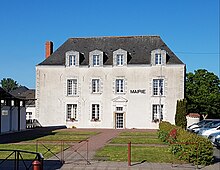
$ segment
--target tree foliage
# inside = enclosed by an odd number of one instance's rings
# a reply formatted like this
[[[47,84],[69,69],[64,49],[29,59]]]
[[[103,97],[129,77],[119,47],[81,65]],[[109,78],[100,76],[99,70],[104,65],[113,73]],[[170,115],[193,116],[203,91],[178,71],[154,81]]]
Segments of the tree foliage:
[[[18,89],[18,83],[14,80],[10,78],[3,78],[0,83],[2,88],[6,91],[9,92],[12,90],[16,89],[17,87]]]
[[[194,72],[194,74],[192,73],[187,73],[186,76],[186,90],[187,108],[189,113],[198,113],[204,117],[204,116],[208,116],[210,118],[220,118],[220,81],[218,77],[213,73],[207,71],[207,70],[203,69],[199,69]]]
[[[177,103],[176,108],[175,123],[176,125],[182,127],[184,129],[185,129],[187,125],[187,121],[186,117],[187,113],[187,104],[186,99],[182,99],[184,100],[178,100]]]

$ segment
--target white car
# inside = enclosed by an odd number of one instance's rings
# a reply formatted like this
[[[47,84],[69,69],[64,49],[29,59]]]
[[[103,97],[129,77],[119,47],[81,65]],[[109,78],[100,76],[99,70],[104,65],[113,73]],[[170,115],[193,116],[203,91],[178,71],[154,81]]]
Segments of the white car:
[[[220,132],[215,132],[217,133],[213,133],[208,136],[208,139],[213,143],[211,144],[216,145],[215,142],[216,144],[216,139],[220,139]]]
[[[187,127],[187,130],[192,132],[194,129],[200,128],[209,123],[213,121],[213,119],[205,119],[203,120],[202,120],[196,123],[194,123],[191,125]]]
[[[208,137],[210,134],[220,132],[220,123],[216,123],[218,124],[215,124],[209,127],[210,128],[206,128],[200,129],[201,130],[197,133],[200,135],[208,138]]]

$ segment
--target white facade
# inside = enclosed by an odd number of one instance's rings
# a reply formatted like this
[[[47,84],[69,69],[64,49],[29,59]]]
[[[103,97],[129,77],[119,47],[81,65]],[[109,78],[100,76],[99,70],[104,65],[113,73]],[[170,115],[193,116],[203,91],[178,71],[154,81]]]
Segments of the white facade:
[[[36,70],[36,117],[42,126],[49,126],[66,125],[67,127],[88,128],[146,128],[153,129],[158,128],[158,121],[163,120],[174,123],[176,110],[176,101],[184,98],[185,68],[185,64],[166,64],[166,51],[158,49],[151,51],[151,63],[141,64],[129,64],[127,57],[128,52],[120,48],[112,52],[113,61],[112,65],[103,65],[103,51],[98,50],[94,50],[89,53],[89,65],[79,65],[79,51],[65,51],[65,65],[37,65]]]

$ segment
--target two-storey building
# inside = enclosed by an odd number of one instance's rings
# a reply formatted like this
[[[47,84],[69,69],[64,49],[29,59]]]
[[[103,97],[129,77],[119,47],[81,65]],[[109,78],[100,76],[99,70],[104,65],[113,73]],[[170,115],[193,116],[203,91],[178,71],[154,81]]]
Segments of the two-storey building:
[[[105,37],[83,38],[70,38],[53,53],[53,42],[46,42],[46,59],[36,66],[36,117],[42,126],[61,125],[66,125],[67,127],[88,128],[158,128],[158,121],[165,120],[174,123],[174,119],[176,110],[176,101],[184,98],[185,72],[185,65],[169,48],[162,40],[159,36],[129,36],[125,37]]]

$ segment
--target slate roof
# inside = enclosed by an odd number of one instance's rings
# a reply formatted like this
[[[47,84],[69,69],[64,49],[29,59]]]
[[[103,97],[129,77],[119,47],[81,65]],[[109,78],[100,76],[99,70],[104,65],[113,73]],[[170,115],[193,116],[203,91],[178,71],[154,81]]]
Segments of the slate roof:
[[[151,51],[157,49],[161,49],[167,51],[167,64],[184,64],[169,48],[163,41],[159,36],[128,36],[120,37],[115,36],[111,37],[103,37],[81,38],[70,38],[53,53],[49,57],[38,65],[65,65],[65,53],[71,50],[80,52],[80,65],[89,65],[89,52],[96,50],[100,50],[104,52],[104,65],[113,65],[113,51],[120,49],[126,50],[128,53],[128,64],[151,64]]]

